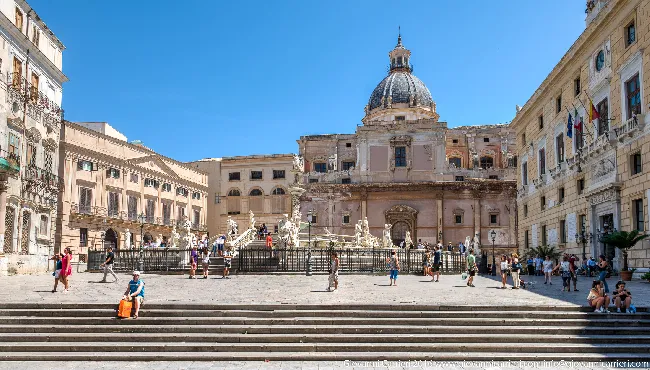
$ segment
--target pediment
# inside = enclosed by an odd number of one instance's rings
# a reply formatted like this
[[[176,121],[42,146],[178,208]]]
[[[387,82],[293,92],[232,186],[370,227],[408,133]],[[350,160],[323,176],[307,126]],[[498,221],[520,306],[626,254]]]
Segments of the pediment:
[[[140,157],[127,160],[129,164],[144,168],[150,171],[166,174],[168,176],[175,178],[180,177],[157,155],[148,155],[146,156]]]

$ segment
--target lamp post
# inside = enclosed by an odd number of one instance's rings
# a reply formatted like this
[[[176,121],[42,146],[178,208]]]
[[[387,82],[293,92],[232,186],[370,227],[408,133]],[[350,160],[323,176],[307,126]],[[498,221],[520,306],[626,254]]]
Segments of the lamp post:
[[[490,235],[492,243],[492,275],[495,276],[496,276],[496,267],[495,250],[495,246],[496,234],[495,230],[490,231]]]
[[[576,233],[575,236],[576,242],[578,245],[582,244],[582,259],[586,261],[586,244],[592,240],[592,234],[590,233],[586,233],[582,230],[580,234]]]
[[[146,221],[146,217],[144,213],[142,213],[137,217],[140,224],[141,233],[140,234],[140,247],[138,263],[138,270],[143,272],[144,268],[144,254],[143,233],[143,229]]]
[[[309,210],[307,217],[308,225],[308,250],[306,266],[306,276],[312,276],[312,265],[311,244],[311,227],[313,214],[313,210]]]

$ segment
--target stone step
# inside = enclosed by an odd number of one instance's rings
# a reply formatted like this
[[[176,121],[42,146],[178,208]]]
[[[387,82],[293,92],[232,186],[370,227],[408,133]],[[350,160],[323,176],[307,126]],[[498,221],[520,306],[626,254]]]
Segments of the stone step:
[[[253,306],[249,304],[233,304],[163,303],[147,302],[145,307],[149,309],[192,310],[237,310],[248,311],[323,310],[331,311],[352,310],[375,311],[468,311],[480,312],[495,310],[494,306],[468,305],[464,306],[456,306],[409,304],[294,304],[261,304]],[[118,302],[113,303],[0,303],[0,309],[97,309],[108,308],[113,309],[117,307]],[[593,312],[593,309],[583,306],[570,305],[554,306],[522,306],[505,306],[499,307],[499,311],[504,312],[516,311],[553,312]],[[638,313],[648,312],[646,307],[637,307]]]
[[[286,318],[310,317],[327,318],[335,317],[360,318],[451,318],[457,319],[469,317],[474,318],[478,313],[470,311],[389,311],[325,310],[279,310],[269,311],[247,310],[200,310],[201,317],[213,317]],[[636,320],[641,319],[650,320],[650,313],[627,314],[623,313],[611,313],[607,315],[591,312],[555,312],[533,311],[510,311],[505,314],[501,311],[483,311],[479,313],[482,318],[521,318],[558,319],[562,318],[571,319],[589,319],[618,318]],[[87,317],[115,317],[116,313],[115,307],[111,308],[76,309],[72,308],[66,309],[0,309],[0,317],[17,316],[44,317],[72,317],[76,318]],[[197,317],[197,311],[190,310],[164,309],[143,309],[140,313],[140,317],[150,318],[155,317]]]
[[[87,342],[158,342],[173,343],[177,342],[198,343],[538,343],[540,338],[536,335],[515,333],[511,334],[505,334],[486,332],[478,334],[448,335],[433,336],[429,334],[338,334],[334,336],[327,334],[251,334],[229,333],[129,333],[125,332],[97,333],[47,333],[4,333],[0,338],[0,342],[64,342],[68,343]],[[650,335],[579,335],[545,334],[544,339],[547,343],[625,344],[650,344]]]
[[[341,361],[342,366],[346,365],[345,361],[379,361],[386,360],[401,361],[422,360],[441,361],[539,361],[562,360],[575,362],[614,361],[650,361],[650,353],[609,353],[604,348],[602,353],[583,353],[579,352],[555,353],[518,353],[515,360],[511,352],[431,352],[427,353],[411,352],[343,352],[339,353],[329,352],[187,352],[50,352],[41,351],[29,352],[0,352],[0,361],[127,361],[131,362],[140,361]]]
[[[602,315],[592,319],[559,319],[519,318],[502,317],[498,318],[469,317],[460,319],[456,318],[341,318],[337,317],[325,318],[318,317],[278,318],[224,317],[141,317],[137,320],[124,320],[108,317],[44,317],[22,316],[0,317],[0,325],[5,324],[13,325],[20,324],[56,324],[72,327],[78,325],[107,324],[122,325],[195,325],[199,326],[210,325],[265,325],[288,326],[325,325],[379,325],[390,326],[395,325],[428,326],[434,325],[457,326],[471,326],[475,325],[486,326],[534,326],[543,325],[547,326],[572,327],[604,326],[611,327],[650,327],[650,319],[625,318],[615,315]]]
[[[77,352],[81,351],[102,352],[250,352],[400,352],[410,351],[423,353],[434,352],[481,352],[540,353],[625,353],[629,354],[636,353],[648,354],[650,347],[646,344],[593,344],[571,343],[538,343],[532,346],[521,346],[514,342],[484,343],[327,343],[226,343],[206,343],[202,342],[194,343],[169,343],[123,342],[106,344],[102,342],[60,342],[56,343],[44,342],[22,342],[16,343],[0,342],[0,352],[33,352],[37,351],[52,352]]]
[[[333,335],[344,334],[414,334],[441,335],[457,335],[495,333],[500,333],[504,331],[504,327],[500,325],[490,326],[453,326],[441,325],[437,326],[371,325],[312,325],[306,326],[294,325],[290,326],[270,325],[189,325],[185,324],[173,325],[143,325],[140,318],[136,320],[115,320],[108,324],[75,325],[69,328],[76,333],[148,333],[156,334],[163,333],[194,333],[198,330],[208,333],[265,334],[329,334]],[[582,326],[572,327],[550,326],[507,326],[508,331],[514,333],[534,333],[533,336],[552,334],[575,335],[645,335],[649,333],[647,327],[614,327]],[[0,325],[0,333],[57,333],[61,331],[62,325],[49,323],[38,325],[26,324]],[[130,325],[115,325],[128,321]]]

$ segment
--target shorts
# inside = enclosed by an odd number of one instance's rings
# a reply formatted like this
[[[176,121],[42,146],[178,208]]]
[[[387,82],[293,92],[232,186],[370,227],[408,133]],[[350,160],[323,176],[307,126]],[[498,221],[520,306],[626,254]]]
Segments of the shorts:
[[[231,266],[231,261],[224,261],[224,268],[230,268]]]
[[[135,301],[138,301],[140,305],[142,305],[144,301],[144,298],[141,296],[135,296],[137,297],[133,297],[134,302]]]
[[[439,272],[440,270],[440,264],[438,263],[434,263],[433,266],[433,271],[435,272]]]
[[[197,269],[197,264],[196,262],[192,262],[191,265],[191,269],[193,269],[193,270]]]
[[[58,279],[60,278],[61,270],[62,269],[57,269],[53,274],[53,276],[56,278],[54,279]]]
[[[393,270],[392,268],[390,271],[390,279],[395,279],[396,281],[398,274],[398,270]]]
[[[473,276],[471,277],[475,276],[476,272],[476,271],[472,269],[472,270],[469,271],[469,276]]]

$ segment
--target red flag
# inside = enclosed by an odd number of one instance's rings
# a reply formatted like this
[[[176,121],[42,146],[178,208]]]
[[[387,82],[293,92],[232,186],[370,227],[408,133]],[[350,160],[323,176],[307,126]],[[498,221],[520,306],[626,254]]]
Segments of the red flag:
[[[590,99],[590,109],[589,118],[590,122],[591,122],[596,119],[600,119],[600,115],[593,104],[593,103]]]

